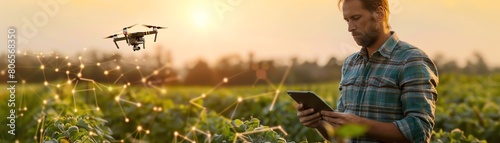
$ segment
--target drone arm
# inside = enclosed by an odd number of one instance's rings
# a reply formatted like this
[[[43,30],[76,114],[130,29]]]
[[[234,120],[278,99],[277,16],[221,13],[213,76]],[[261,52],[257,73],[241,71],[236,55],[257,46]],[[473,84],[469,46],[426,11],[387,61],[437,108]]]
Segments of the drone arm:
[[[155,33],[154,43],[155,42],[156,42],[157,37],[157,33]]]
[[[119,49],[119,47],[116,42],[116,40],[114,40],[114,44],[116,45],[117,49]]]
[[[125,38],[125,39],[128,45],[129,44],[130,46],[127,34],[124,34]]]

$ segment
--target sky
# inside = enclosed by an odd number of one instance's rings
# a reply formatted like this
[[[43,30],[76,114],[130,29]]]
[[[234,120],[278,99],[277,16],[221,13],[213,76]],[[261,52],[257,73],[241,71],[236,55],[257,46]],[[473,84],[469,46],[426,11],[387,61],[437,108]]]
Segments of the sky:
[[[244,57],[252,51],[257,59],[280,59],[285,61],[294,55],[303,60],[316,60],[323,65],[332,55],[342,59],[360,49],[347,30],[347,26],[337,5],[338,0],[316,0],[312,1],[300,0],[194,0],[87,0],[83,1],[71,0],[20,0],[18,1],[0,1],[0,28],[6,31],[10,27],[16,27],[19,51],[47,52],[54,51],[64,54],[73,55],[92,49],[104,52],[141,56],[154,54],[159,46],[164,51],[168,50],[172,52],[173,66],[182,66],[187,62],[203,59],[213,62],[223,55],[239,54]],[[392,28],[402,40],[412,44],[423,50],[432,58],[440,55],[447,59],[457,60],[462,67],[468,59],[472,58],[474,52],[479,52],[488,63],[495,66],[500,66],[500,48],[497,43],[500,39],[500,0],[389,0],[391,13],[390,22]],[[146,37],[146,49],[134,52],[125,42],[119,42],[120,49],[117,49],[111,39],[102,38],[120,32],[122,28],[134,24],[145,24],[163,26],[169,28],[159,31],[157,42],[153,42],[154,36]],[[0,34],[0,45],[6,45],[7,34]],[[149,30],[145,27],[135,26],[129,32]],[[1,54],[8,50],[0,50]]]

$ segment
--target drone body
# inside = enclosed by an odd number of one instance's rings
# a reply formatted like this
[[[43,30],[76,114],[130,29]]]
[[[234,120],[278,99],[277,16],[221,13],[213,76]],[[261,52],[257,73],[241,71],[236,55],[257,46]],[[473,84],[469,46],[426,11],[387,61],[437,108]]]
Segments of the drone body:
[[[118,34],[111,35],[104,38],[113,38],[113,40],[118,50],[119,48],[119,47],[117,43],[115,42],[125,40],[129,46],[131,45],[133,46],[133,50],[136,51],[140,50],[140,44],[144,45],[143,46],[143,49],[145,49],[145,43],[144,36],[146,35],[150,35],[154,34],[155,36],[154,42],[156,42],[156,40],[158,32],[157,30],[160,29],[166,29],[166,27],[153,26],[149,25],[142,25],[149,28],[152,28],[152,31],[138,32],[130,33],[129,34],[127,30],[136,25],[134,25],[127,27],[123,28],[123,33],[124,37],[118,37]]]

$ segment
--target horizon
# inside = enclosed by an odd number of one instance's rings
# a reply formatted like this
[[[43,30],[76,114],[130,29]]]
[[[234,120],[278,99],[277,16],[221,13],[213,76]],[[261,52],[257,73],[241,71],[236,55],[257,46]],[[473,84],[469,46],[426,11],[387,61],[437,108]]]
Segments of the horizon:
[[[3,12],[1,18],[10,20],[0,24],[5,29],[14,25],[18,31],[18,51],[46,52],[55,51],[67,55],[73,55],[86,49],[95,49],[119,54],[141,56],[155,53],[158,46],[162,46],[164,51],[171,50],[174,66],[179,67],[201,58],[213,63],[224,55],[237,54],[244,58],[248,52],[253,52],[256,59],[271,59],[286,60],[295,56],[304,61],[312,61],[317,60],[320,65],[326,64],[330,57],[335,56],[341,60],[360,49],[347,31],[347,25],[343,20],[336,0],[322,0],[313,2],[295,1],[253,1],[241,0],[230,3],[223,0],[151,1],[140,2],[130,0],[119,3],[107,1],[46,0],[33,2],[17,1],[1,4]],[[500,13],[500,9],[494,7],[500,2],[491,0],[473,2],[448,0],[438,1],[389,0],[391,13],[390,22],[392,28],[402,40],[414,45],[425,51],[432,58],[442,55],[445,61],[455,60],[461,68],[466,65],[467,60],[473,60],[475,52],[479,52],[489,66],[498,67],[500,63],[495,53],[500,53],[500,49],[493,46],[498,38],[500,19],[494,17]],[[134,24],[148,24],[169,27],[159,31],[157,42],[153,42],[153,36],[146,37],[146,49],[135,52],[123,42],[118,42],[120,49],[116,48],[111,39],[102,39],[125,27]],[[144,27],[136,26],[130,32],[149,30]],[[149,8],[145,10],[134,11],[138,6]],[[6,39],[6,35],[0,35],[0,38]],[[31,26],[32,32],[26,31]],[[0,54],[7,52],[3,49]]]

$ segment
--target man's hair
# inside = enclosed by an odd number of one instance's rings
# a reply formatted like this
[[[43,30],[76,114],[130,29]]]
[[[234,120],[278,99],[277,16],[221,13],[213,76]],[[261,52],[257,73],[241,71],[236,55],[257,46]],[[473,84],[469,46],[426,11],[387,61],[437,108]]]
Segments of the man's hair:
[[[388,0],[360,0],[360,1],[365,9],[372,13],[376,11],[378,7],[382,7],[385,12],[385,20],[388,21],[388,17],[390,12],[389,9]],[[339,0],[338,5],[339,9],[340,9],[342,2],[347,1],[349,0]]]

